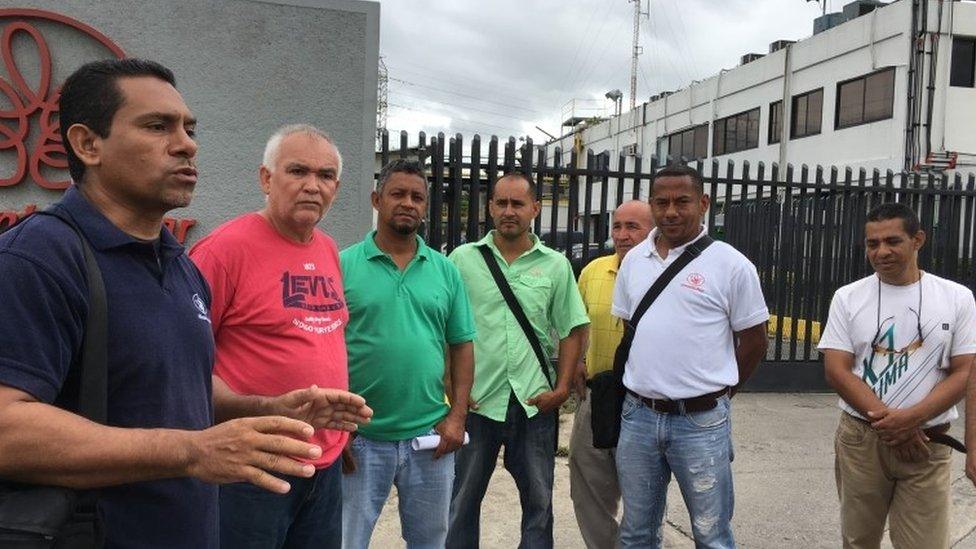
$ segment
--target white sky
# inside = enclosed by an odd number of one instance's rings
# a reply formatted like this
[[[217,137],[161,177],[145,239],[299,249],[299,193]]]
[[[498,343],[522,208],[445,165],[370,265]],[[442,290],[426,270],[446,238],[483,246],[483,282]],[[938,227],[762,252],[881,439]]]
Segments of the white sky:
[[[414,141],[417,131],[491,135],[529,135],[539,143],[547,139],[535,126],[559,136],[561,121],[568,116],[563,107],[572,99],[590,100],[585,106],[613,111],[604,94],[615,87],[624,93],[624,110],[628,110],[634,4],[626,0],[381,0],[381,53],[389,71],[388,130],[408,130]],[[743,53],[767,53],[769,43],[779,39],[801,39],[811,35],[813,19],[821,14],[821,4],[805,0],[650,0],[650,17],[641,19],[641,46],[637,91],[638,105],[660,91],[677,89],[737,65]],[[828,0],[828,10],[839,11],[847,0]],[[647,12],[648,0],[642,0],[642,10]]]

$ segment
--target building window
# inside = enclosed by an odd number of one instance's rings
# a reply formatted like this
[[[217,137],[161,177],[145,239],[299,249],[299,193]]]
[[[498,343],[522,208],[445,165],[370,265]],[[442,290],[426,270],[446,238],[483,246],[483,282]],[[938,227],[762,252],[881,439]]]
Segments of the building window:
[[[714,123],[713,146],[713,156],[737,152],[758,147],[760,109],[757,108],[718,120]]]
[[[893,116],[894,87],[895,68],[889,68],[851,80],[839,83],[838,86],[835,128],[839,129],[890,118]]]
[[[953,37],[952,49],[950,79],[950,86],[972,88],[976,83],[976,38],[969,38]]]
[[[675,133],[668,136],[669,147],[668,152],[669,156],[676,162],[682,159],[689,161],[705,158],[707,154],[708,124],[704,124]]]
[[[770,104],[769,112],[770,114],[769,119],[768,142],[770,144],[779,143],[782,130],[782,101],[777,101]]]
[[[804,137],[819,134],[821,130],[823,95],[823,88],[792,97],[791,127],[790,135],[791,139]]]

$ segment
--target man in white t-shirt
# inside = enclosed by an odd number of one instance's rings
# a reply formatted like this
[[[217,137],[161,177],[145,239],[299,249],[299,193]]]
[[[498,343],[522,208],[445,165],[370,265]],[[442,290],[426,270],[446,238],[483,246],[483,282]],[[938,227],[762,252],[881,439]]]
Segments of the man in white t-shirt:
[[[615,457],[624,508],[619,537],[621,547],[659,547],[668,485],[673,471],[689,510],[696,546],[704,548],[730,548],[735,546],[730,523],[733,511],[732,456],[729,397],[747,380],[764,354],[767,344],[765,324],[769,316],[755,267],[740,253],[726,243],[714,242],[678,273],[639,321],[622,378],[627,391],[621,417],[621,430]],[[658,171],[653,178],[650,202],[657,227],[625,256],[618,270],[611,313],[628,321],[654,281],[694,243],[707,235],[700,222],[709,205],[700,174],[690,167],[674,166]]]
[[[841,507],[841,531],[844,548],[879,548],[887,517],[894,548],[948,548],[949,532],[950,447],[946,443],[957,443],[945,434],[950,421],[959,417],[954,405],[961,399],[976,346],[976,303],[972,292],[964,286],[921,271],[916,257],[926,238],[915,212],[904,204],[891,203],[878,206],[868,214],[865,230],[866,254],[876,273],[838,289],[833,298],[826,327],[818,347],[823,354],[827,381],[838,393],[843,411],[835,439],[835,472]]]

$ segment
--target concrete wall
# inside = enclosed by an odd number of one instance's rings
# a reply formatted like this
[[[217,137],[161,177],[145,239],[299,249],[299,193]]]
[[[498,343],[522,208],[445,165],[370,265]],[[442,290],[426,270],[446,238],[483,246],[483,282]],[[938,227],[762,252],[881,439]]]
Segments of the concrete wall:
[[[152,58],[174,69],[184,99],[199,120],[199,182],[192,206],[172,212],[172,216],[199,220],[187,239],[192,242],[232,216],[259,208],[264,200],[256,181],[265,139],[280,125],[306,121],[331,133],[344,158],[344,168],[338,200],[322,225],[344,246],[356,241],[370,228],[371,210],[368,197],[372,182],[379,30],[379,3],[354,0],[188,0],[31,0],[30,4],[0,0],[0,8],[35,8],[59,13],[90,25],[114,41],[129,56]],[[52,55],[52,89],[83,62],[107,56],[108,50],[72,28],[39,19],[28,19],[44,36]],[[16,186],[0,187],[0,210],[18,210],[30,202],[43,206],[56,200],[61,192],[39,188],[29,178]],[[18,34],[12,49],[28,82],[35,82],[39,73],[36,50],[26,35]],[[0,177],[7,177],[16,161],[14,153],[0,150]],[[11,103],[0,93],[0,104],[5,108]],[[1,67],[0,75],[9,82],[11,76]],[[66,171],[53,170],[53,175],[64,178]],[[13,20],[0,17],[0,28]]]

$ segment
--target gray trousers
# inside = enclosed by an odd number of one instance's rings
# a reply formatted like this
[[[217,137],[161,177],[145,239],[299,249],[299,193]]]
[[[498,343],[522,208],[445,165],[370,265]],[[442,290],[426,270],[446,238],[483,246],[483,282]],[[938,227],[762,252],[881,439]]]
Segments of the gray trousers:
[[[589,549],[610,549],[617,546],[618,532],[617,512],[621,497],[613,451],[594,448],[592,444],[590,392],[587,388],[587,398],[576,411],[569,447],[570,491],[576,517],[584,542]]]

